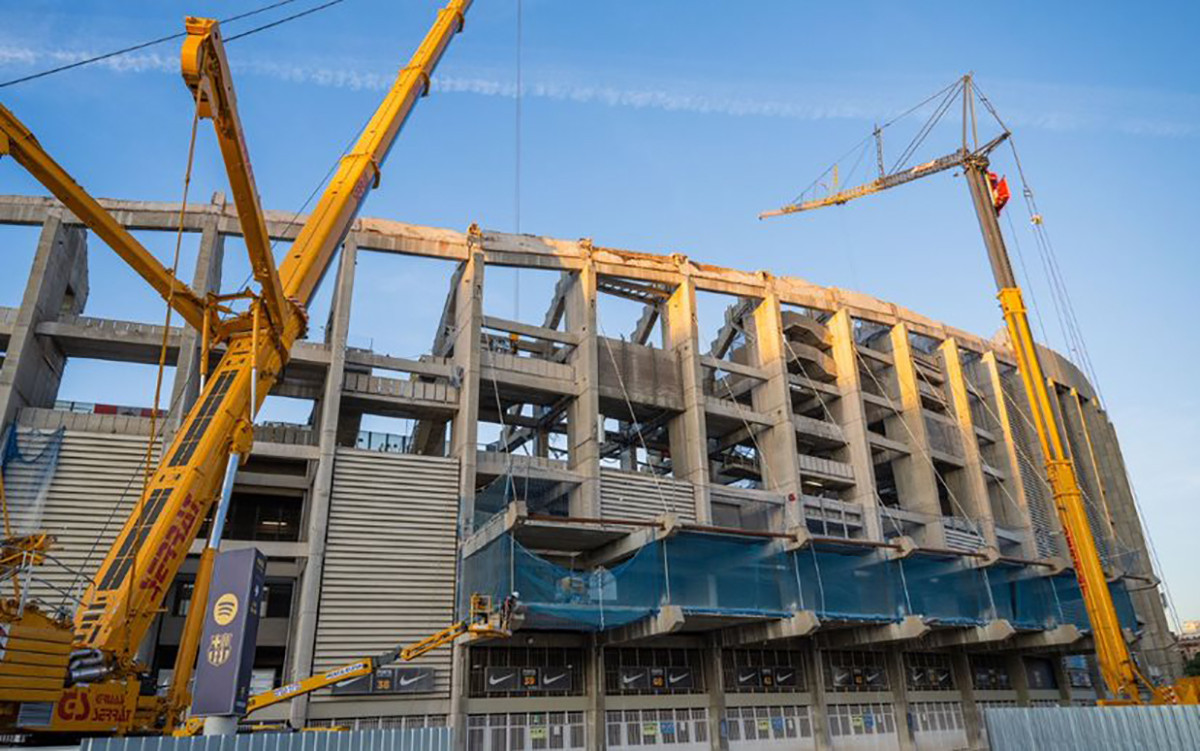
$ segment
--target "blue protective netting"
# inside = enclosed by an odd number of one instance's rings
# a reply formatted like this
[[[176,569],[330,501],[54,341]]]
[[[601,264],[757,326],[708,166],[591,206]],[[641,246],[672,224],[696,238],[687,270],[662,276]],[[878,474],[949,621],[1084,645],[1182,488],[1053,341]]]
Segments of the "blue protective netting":
[[[0,450],[0,471],[3,477],[5,503],[9,527],[12,534],[32,534],[42,530],[42,518],[47,494],[58,464],[65,429],[61,428],[54,431],[41,431],[29,429],[17,429],[14,424],[5,432]]]
[[[922,616],[928,623],[942,625],[981,625],[990,619],[992,611],[991,598],[983,570],[963,565],[962,559],[954,556],[918,554],[917,553],[897,562],[902,571],[909,602],[908,614]]]
[[[999,563],[985,570],[997,617],[1007,620],[1016,628],[1026,630],[1047,629],[1064,622],[1063,611],[1058,600],[1052,580],[1033,568],[1016,564]]]
[[[894,561],[881,558],[873,550],[859,546],[829,546],[821,545],[791,553],[806,607],[816,612],[817,616],[824,621],[887,622],[900,620],[905,606],[899,570]]]
[[[583,570],[557,564],[528,550],[506,533],[469,557],[464,564],[464,591],[490,594],[498,599],[516,591],[527,612],[523,628],[602,632],[648,617],[665,605],[679,606],[687,613],[739,617],[779,618],[810,609],[824,622],[870,623],[893,622],[911,614],[933,625],[968,626],[1003,617],[1020,630],[1048,629],[1069,622],[1086,631],[1089,626],[1076,581],[1069,573],[1047,578],[1039,568],[1007,563],[981,568],[966,566],[955,556],[916,553],[903,559],[889,559],[870,547],[824,543],[788,552],[779,541],[699,532],[682,532],[643,548],[620,565]],[[1113,598],[1124,626],[1136,624],[1129,592],[1119,583],[1113,586]]]

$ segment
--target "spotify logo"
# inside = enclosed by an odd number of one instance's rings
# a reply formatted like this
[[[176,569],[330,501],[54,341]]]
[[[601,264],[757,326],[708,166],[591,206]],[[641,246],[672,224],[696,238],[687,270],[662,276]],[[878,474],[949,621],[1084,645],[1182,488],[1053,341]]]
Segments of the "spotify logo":
[[[238,611],[238,599],[233,593],[225,593],[218,598],[213,608],[213,617],[217,625],[224,626],[232,622],[237,615]]]

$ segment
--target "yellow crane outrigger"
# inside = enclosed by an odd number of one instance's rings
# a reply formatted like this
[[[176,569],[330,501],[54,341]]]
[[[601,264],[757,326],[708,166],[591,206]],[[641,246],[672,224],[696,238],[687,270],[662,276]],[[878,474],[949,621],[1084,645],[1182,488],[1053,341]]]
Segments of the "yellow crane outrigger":
[[[248,299],[248,310],[234,314],[226,297],[200,298],[137,241],[45,151],[34,136],[8,109],[0,105],[0,156],[10,155],[149,282],[202,338],[202,394],[183,421],[84,596],[72,624],[57,623],[34,607],[0,608],[0,620],[30,636],[31,644],[43,640],[54,657],[0,678],[0,727],[59,732],[149,732],[172,728],[188,704],[187,679],[194,663],[201,621],[189,615],[169,698],[141,696],[140,686],[146,669],[135,656],[204,520],[214,508],[213,536],[203,555],[193,597],[203,603],[237,466],[250,455],[254,414],[278,378],[294,344],[307,328],[306,305],[372,188],[379,184],[382,163],[418,98],[428,92],[432,73],[454,35],[461,29],[471,0],[449,1],[338,168],[279,267],[275,267],[217,22],[189,17],[182,55],[182,74],[195,99],[198,116],[213,120],[259,291],[232,296]],[[21,727],[22,708],[26,703],[53,708],[43,724]],[[210,352],[223,343],[226,350],[211,375],[207,370]]]
[[[843,203],[955,167],[963,169],[986,247],[1010,341],[1030,404],[1033,420],[1045,460],[1045,470],[1091,624],[1099,669],[1111,696],[1103,704],[1157,704],[1200,703],[1200,679],[1184,679],[1173,686],[1158,686],[1146,679],[1135,662],[1123,635],[1088,518],[1075,467],[1065,446],[1020,289],[1013,271],[998,220],[999,210],[989,179],[989,154],[1010,136],[1007,131],[975,150],[968,147],[967,132],[974,132],[974,98],[972,76],[966,75],[960,83],[964,114],[963,144],[957,152],[905,170],[882,175],[870,183],[806,201],[800,201],[760,214],[760,219],[791,214]]]

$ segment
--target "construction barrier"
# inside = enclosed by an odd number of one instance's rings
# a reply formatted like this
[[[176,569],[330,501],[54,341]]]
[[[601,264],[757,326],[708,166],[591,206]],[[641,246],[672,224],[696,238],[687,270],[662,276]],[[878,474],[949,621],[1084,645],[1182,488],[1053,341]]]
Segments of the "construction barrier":
[[[1140,706],[1126,707],[995,708],[983,711],[991,751],[1124,751],[1143,749],[1158,751],[1182,751],[1200,748],[1200,706]]]

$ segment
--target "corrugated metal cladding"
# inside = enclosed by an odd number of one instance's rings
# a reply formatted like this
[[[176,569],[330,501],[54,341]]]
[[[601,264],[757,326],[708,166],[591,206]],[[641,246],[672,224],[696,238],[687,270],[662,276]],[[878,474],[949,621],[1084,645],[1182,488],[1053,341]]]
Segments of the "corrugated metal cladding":
[[[695,511],[692,484],[641,473],[625,472],[612,469],[601,469],[601,516],[605,518],[626,519],[652,519],[669,512],[677,515],[682,522],[695,523]]]
[[[454,614],[455,534],[458,505],[458,460],[339,448],[335,461],[325,563],[314,657],[316,670],[323,670],[423,638],[451,624]],[[449,695],[451,650],[443,647],[415,661],[412,665],[436,668],[436,695]],[[329,700],[320,695],[314,701]]]
[[[50,554],[65,566],[49,562],[39,567],[35,574],[58,588],[70,590],[77,596],[81,595],[89,578],[95,574],[142,492],[147,437],[67,431],[64,436],[57,469],[48,490],[42,528],[54,530],[55,541]],[[67,605],[73,610],[75,604],[64,601],[62,595],[46,584],[34,582],[33,595],[50,606]],[[157,450],[150,461],[157,463]]]
[[[331,732],[261,733],[183,738],[156,736],[124,738],[91,738],[83,740],[81,751],[449,751],[452,747],[452,730],[447,727]]]
[[[1147,706],[1143,707],[1076,707],[1016,709],[1011,708],[987,709],[984,713],[990,747],[994,751],[1128,751],[1134,750],[1159,751],[1189,751],[1200,747],[1200,706]]]

